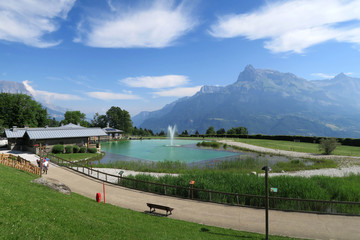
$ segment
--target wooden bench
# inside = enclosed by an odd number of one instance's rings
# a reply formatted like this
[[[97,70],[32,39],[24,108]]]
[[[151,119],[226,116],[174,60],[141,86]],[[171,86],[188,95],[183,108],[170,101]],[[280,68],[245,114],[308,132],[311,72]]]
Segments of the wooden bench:
[[[147,203],[147,205],[150,209],[150,213],[155,212],[155,209],[159,209],[167,211],[166,212],[166,216],[170,215],[172,214],[172,210],[174,210],[174,208],[171,208],[167,206],[160,205],[149,203]],[[167,213],[171,212],[170,213],[170,214]]]

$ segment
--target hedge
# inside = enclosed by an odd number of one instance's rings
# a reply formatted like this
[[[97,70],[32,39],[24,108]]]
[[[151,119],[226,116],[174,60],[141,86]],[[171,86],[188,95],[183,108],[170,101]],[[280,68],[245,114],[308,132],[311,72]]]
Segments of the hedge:
[[[56,145],[55,144],[53,148],[52,149],[52,153],[56,154],[59,153],[63,153],[64,151],[64,146],[60,144]]]
[[[86,153],[87,149],[86,147],[81,147],[79,150],[80,153]]]
[[[89,148],[88,151],[90,153],[97,153],[97,148]]]
[[[80,147],[76,145],[74,145],[73,148],[73,153],[78,153],[80,151]]]
[[[73,153],[73,146],[66,146],[65,148],[65,152],[68,153]]]

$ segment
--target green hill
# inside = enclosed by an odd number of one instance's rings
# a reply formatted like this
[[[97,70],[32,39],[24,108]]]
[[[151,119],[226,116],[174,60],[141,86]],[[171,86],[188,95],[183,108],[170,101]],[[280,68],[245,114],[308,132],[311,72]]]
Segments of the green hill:
[[[74,193],[70,195],[64,195],[48,188],[31,182],[37,176],[5,166],[0,165],[0,193],[0,239],[116,239],[199,239],[263,239],[265,235],[247,233],[181,221],[163,217],[152,216],[106,204],[102,204]],[[281,237],[272,237],[272,239],[289,239]]]

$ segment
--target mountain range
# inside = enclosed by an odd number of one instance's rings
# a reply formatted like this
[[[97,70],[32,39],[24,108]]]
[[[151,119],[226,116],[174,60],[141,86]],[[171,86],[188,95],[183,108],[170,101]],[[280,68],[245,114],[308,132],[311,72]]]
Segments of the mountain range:
[[[345,137],[360,138],[360,79],[350,77],[342,73],[331,79],[309,81],[290,73],[283,73],[278,71],[266,69],[256,69],[249,64],[239,75],[236,82],[227,86],[204,86],[194,96],[182,98],[157,111],[149,112],[142,112],[132,118],[134,126],[151,129],[155,132],[166,131],[168,125],[177,125],[179,133],[186,130],[190,133],[197,131],[204,133],[209,126],[214,126],[215,130],[222,128],[228,129],[240,126],[246,127],[250,134],[321,136]]]

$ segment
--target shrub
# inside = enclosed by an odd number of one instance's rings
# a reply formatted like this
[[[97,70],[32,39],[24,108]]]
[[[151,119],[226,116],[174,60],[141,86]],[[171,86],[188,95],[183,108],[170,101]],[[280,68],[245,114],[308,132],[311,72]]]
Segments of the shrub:
[[[80,153],[86,153],[87,149],[86,147],[81,147],[79,150]]]
[[[66,146],[65,148],[65,152],[68,153],[73,153],[73,146]]]
[[[59,153],[63,153],[64,151],[64,146],[60,144],[56,145],[52,148],[52,153],[56,154]]]
[[[320,138],[319,149],[321,152],[322,150],[324,154],[328,155],[332,153],[336,148],[339,144],[339,143],[336,138],[322,138],[321,140]]]
[[[74,145],[73,148],[73,153],[78,153],[80,149],[80,147],[76,145]]]
[[[97,148],[89,148],[88,151],[90,153],[97,153]]]

